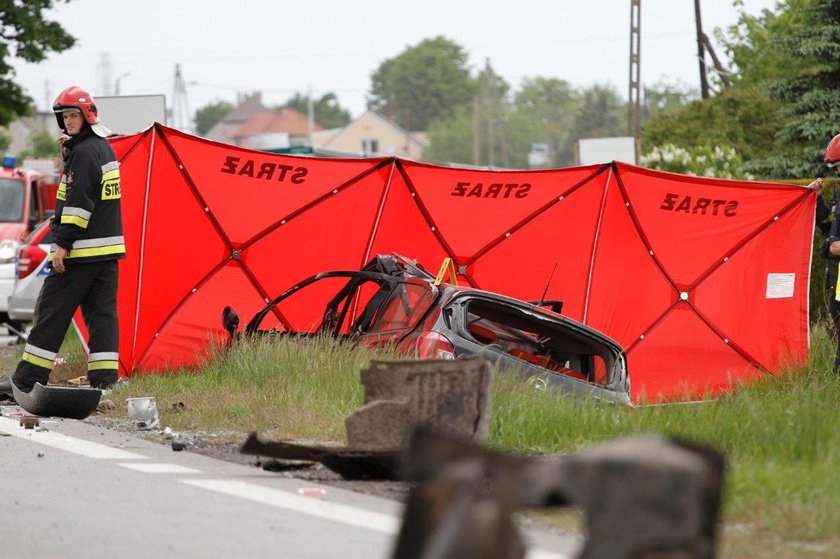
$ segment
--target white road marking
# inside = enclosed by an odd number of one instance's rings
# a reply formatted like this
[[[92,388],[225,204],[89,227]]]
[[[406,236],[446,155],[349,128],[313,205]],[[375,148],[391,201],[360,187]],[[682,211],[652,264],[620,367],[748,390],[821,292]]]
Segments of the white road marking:
[[[212,479],[179,480],[186,484],[249,500],[314,516],[341,523],[390,535],[397,535],[401,525],[401,518],[328,501],[313,497],[305,497],[289,492],[238,480]],[[570,556],[561,553],[532,547],[526,552],[525,559],[570,559]]]
[[[557,552],[534,548],[532,547],[527,550],[525,555],[525,559],[571,559],[572,556],[564,554]]]
[[[118,463],[119,466],[134,470],[142,473],[159,474],[202,474],[203,472],[199,470],[175,464],[163,463],[139,462],[133,463]]]
[[[238,480],[214,479],[181,479],[181,483],[269,505],[287,509],[389,535],[396,535],[400,529],[401,518],[324,500],[316,497],[310,497]],[[49,431],[38,431],[21,427],[17,418],[0,417],[0,432],[85,457],[112,460],[125,460],[148,459],[148,457],[138,454]],[[174,464],[145,462],[141,463],[118,463],[119,466],[144,473],[201,474],[200,470]],[[570,555],[532,547],[526,553],[526,559],[569,559]]]
[[[0,432],[23,439],[29,440],[47,446],[90,458],[114,460],[148,459],[142,455],[68,436],[52,431],[40,431],[33,429],[25,429],[20,425],[18,420],[0,417]]]
[[[243,481],[222,479],[190,479],[181,481],[182,483],[257,502],[291,510],[337,522],[391,535],[397,534],[400,526],[400,519],[393,516],[310,497],[303,497],[287,491],[279,490]]]

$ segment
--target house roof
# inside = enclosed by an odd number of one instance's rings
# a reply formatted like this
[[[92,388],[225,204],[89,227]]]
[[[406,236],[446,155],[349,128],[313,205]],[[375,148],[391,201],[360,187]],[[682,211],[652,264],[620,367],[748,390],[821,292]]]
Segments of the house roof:
[[[241,96],[236,107],[212,127],[206,134],[207,138],[218,141],[227,142],[231,141],[231,133],[253,116],[258,113],[270,111],[271,110],[263,105],[260,92],[256,92]]]
[[[262,104],[261,95],[260,91],[252,94],[243,96],[237,106],[220,121],[226,123],[242,123],[246,121],[256,114],[269,111],[270,109]]]
[[[296,110],[289,108],[284,108],[279,112],[265,111],[253,115],[238,128],[231,133],[232,139],[269,133],[287,133],[291,135],[305,135],[310,132],[308,118]],[[314,131],[324,130],[316,122],[313,127]]]
[[[424,133],[420,136],[406,130],[380,114],[373,110],[368,109],[366,112],[346,126],[341,129],[324,144],[324,147],[329,147],[339,141],[341,137],[347,133],[356,126],[363,125],[364,121],[370,119],[378,121],[383,124],[396,130],[402,135],[406,136],[411,142],[422,148],[427,147],[427,140]]]

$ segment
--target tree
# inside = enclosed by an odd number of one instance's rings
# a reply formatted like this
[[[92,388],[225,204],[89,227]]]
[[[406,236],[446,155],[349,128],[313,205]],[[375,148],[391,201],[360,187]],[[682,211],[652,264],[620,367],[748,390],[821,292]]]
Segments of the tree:
[[[823,152],[827,143],[838,131],[840,119],[840,0],[803,0],[789,3],[788,8],[796,7],[801,21],[782,41],[782,46],[798,63],[792,67],[793,74],[782,77],[771,84],[770,91],[772,98],[782,104],[781,112],[783,123],[775,139],[775,154],[762,160],[750,162],[748,168],[761,175],[776,178],[797,178],[817,175],[824,170]]]
[[[559,167],[573,164],[574,158],[571,134],[575,124],[575,114],[580,104],[581,94],[566,81],[561,79],[536,77],[538,78],[524,80],[521,88],[515,96],[514,103],[516,118],[526,121],[516,129],[528,127],[530,143],[547,143],[551,148],[553,166]]]
[[[626,104],[612,87],[598,85],[582,90],[575,89],[567,81],[551,78],[526,79],[511,103],[508,99],[508,85],[488,67],[478,78],[478,95],[472,104],[459,107],[452,116],[435,120],[429,128],[430,146],[423,155],[430,161],[438,163],[461,163],[519,168],[527,168],[527,154],[531,143],[550,143],[552,150],[552,165],[558,167],[574,164],[573,140],[579,138],[623,135],[626,131]]]
[[[708,146],[733,147],[744,161],[745,171],[777,178],[792,178],[786,171],[777,172],[767,168],[761,161],[777,154],[786,154],[800,147],[780,134],[784,127],[799,118],[784,111],[785,102],[772,94],[772,83],[801,72],[808,74],[819,68],[814,57],[797,55],[788,46],[788,42],[806,23],[805,14],[815,0],[784,0],[777,3],[776,11],[766,10],[756,16],[746,14],[741,7],[738,23],[725,31],[716,31],[717,37],[734,66],[734,71],[729,75],[734,87],[722,91],[714,97],[703,101],[694,101],[675,110],[651,115],[649,120],[642,122],[642,152],[647,153],[656,147],[671,143],[688,149]]]
[[[423,154],[424,160],[438,164],[460,163],[465,164],[473,164],[474,128],[473,124],[475,116],[473,107],[469,105],[463,105],[455,110],[455,112],[446,118],[442,118],[432,122],[428,128],[429,147],[425,149]]]
[[[33,135],[29,138],[29,143],[30,149],[25,152],[26,157],[44,158],[50,158],[59,156],[59,148],[55,137],[51,134],[47,132],[40,132]],[[24,153],[21,158],[22,161]]]
[[[195,115],[196,131],[198,135],[203,136],[229,113],[234,109],[233,105],[226,101],[217,101],[204,106],[197,110]]]
[[[622,136],[626,134],[627,128],[627,105],[613,86],[608,84],[596,85],[582,91],[579,107],[575,114],[573,129],[573,139]]]
[[[457,107],[454,112],[433,121],[428,128],[430,144],[424,155],[428,160],[439,163],[459,163],[497,167],[523,167],[527,151],[527,135],[517,134],[512,129],[512,118],[514,114],[508,96],[510,85],[493,70],[489,61],[476,80],[476,95],[471,102]]]
[[[313,107],[314,119],[318,124],[327,129],[338,128],[345,126],[351,122],[351,117],[349,111],[341,107],[335,93],[330,92],[321,96],[320,99],[313,100]],[[308,114],[309,97],[297,92],[284,105],[298,111],[305,115]]]
[[[2,18],[0,29],[0,126],[6,125],[19,116],[30,114],[32,100],[14,80],[15,72],[7,59],[10,54],[27,62],[36,63],[45,59],[50,52],[61,52],[72,47],[75,43],[75,39],[65,31],[59,23],[47,20],[44,16],[43,12],[52,8],[55,2],[65,2],[70,0],[29,0],[25,2],[18,2],[10,0],[0,0],[0,11]]]
[[[678,81],[672,82],[661,80],[650,86],[645,86],[641,110],[641,120],[643,124],[652,117],[659,114],[673,112],[700,98],[699,92],[695,89]]]
[[[495,167],[511,167],[508,140],[507,126],[510,110],[510,105],[508,100],[509,84],[493,70],[489,59],[487,59],[485,67],[480,73],[477,80],[478,92],[477,112],[474,123],[477,141],[476,145],[477,151],[474,163]],[[472,106],[476,107],[475,99]]]
[[[776,11],[764,10],[758,15],[747,14],[743,8],[743,2],[739,0],[736,5],[739,9],[739,17],[737,23],[725,30],[716,30],[716,36],[736,70],[729,76],[736,86],[755,86],[789,76],[792,68],[798,68],[804,65],[811,66],[813,61],[803,59],[795,55],[786,48],[786,41],[797,29],[806,24],[804,15],[813,0],[780,0],[777,4]]]
[[[0,157],[7,152],[11,143],[11,137],[4,131],[0,130]]]
[[[694,101],[674,111],[657,113],[642,125],[641,148],[642,153],[650,152],[654,147],[672,143],[685,148],[707,146],[732,146],[745,161],[768,156],[776,149],[772,140],[781,127],[780,107],[763,89],[756,86],[738,86],[721,92],[710,99]]]
[[[436,119],[454,114],[457,109],[473,100],[476,89],[475,81],[470,77],[470,70],[467,65],[468,55],[460,45],[439,35],[433,39],[425,39],[415,46],[408,48],[396,57],[385,60],[371,76],[372,83],[368,101],[370,107],[392,117],[397,124],[409,130],[426,130],[430,123]]]

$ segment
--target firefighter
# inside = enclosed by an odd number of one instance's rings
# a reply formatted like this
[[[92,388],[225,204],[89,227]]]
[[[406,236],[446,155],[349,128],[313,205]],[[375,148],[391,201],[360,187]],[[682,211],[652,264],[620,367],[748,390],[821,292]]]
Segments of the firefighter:
[[[116,308],[118,263],[125,255],[121,216],[121,201],[119,163],[112,148],[105,138],[111,134],[100,122],[94,100],[88,92],[76,86],[71,86],[60,93],[54,102],[53,109],[59,125],[64,133],[59,139],[64,161],[57,197],[56,211],[51,224],[53,243],[49,256],[52,268],[43,285],[36,309],[37,322],[30,332],[22,358],[11,378],[0,384],[0,392],[11,393],[10,379],[22,391],[29,393],[36,383],[47,384],[56,356],[76,310],[80,305],[90,336],[87,378],[92,387],[105,388],[118,381],[118,324]]]
[[[826,242],[827,249],[824,253],[828,260],[827,281],[831,294],[829,308],[833,323],[835,337],[840,331],[840,283],[838,283],[838,268],[840,264],[840,215],[835,215],[830,227]],[[832,138],[825,151],[824,160],[828,166],[840,172],[840,133]],[[835,361],[835,370],[840,370],[840,339],[838,339]]]

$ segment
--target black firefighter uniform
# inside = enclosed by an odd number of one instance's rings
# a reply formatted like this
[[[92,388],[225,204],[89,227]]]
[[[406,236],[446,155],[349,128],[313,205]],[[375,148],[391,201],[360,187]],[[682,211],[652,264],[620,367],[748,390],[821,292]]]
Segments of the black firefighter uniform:
[[[36,323],[28,337],[23,356],[14,374],[15,385],[28,392],[37,382],[46,385],[57,354],[76,309],[80,306],[90,335],[88,370],[88,380],[93,387],[104,387],[118,381],[118,325],[116,309],[118,260],[125,256],[121,217],[119,163],[109,143],[86,129],[64,144],[70,148],[58,189],[56,211],[51,225],[54,244],[48,258],[54,257],[56,245],[67,249],[64,274],[52,270],[45,280],[36,308]]]

